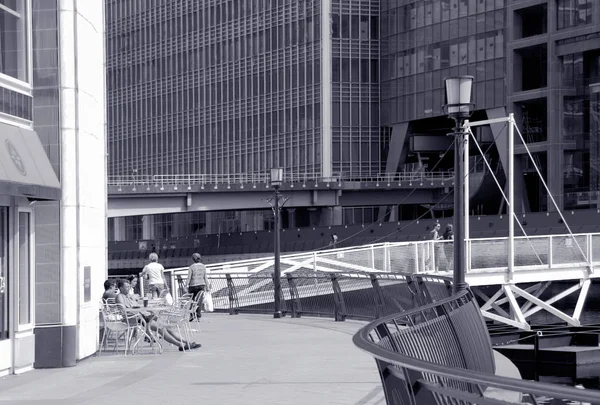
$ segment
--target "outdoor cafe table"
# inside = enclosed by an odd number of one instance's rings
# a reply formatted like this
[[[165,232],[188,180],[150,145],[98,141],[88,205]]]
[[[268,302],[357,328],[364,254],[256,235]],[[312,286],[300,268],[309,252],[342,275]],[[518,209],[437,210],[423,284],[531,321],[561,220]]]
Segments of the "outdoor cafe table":
[[[146,322],[146,329],[142,335],[138,337],[138,338],[132,347],[135,348],[142,338],[146,337],[152,342],[156,341],[161,349],[162,353],[162,347],[153,335],[149,325],[150,321],[156,317],[159,312],[170,309],[170,306],[163,305],[159,305],[156,303],[157,305],[150,306],[145,307],[142,305],[138,307],[126,308],[126,312],[130,314],[139,314],[143,317]]]

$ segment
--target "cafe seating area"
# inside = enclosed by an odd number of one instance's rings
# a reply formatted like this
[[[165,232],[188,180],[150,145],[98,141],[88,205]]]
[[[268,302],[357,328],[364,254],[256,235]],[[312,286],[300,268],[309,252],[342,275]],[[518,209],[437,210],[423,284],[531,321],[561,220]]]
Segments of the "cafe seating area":
[[[100,302],[100,345],[97,355],[99,356],[109,351],[116,354],[129,355],[151,353],[158,354],[162,353],[166,345],[173,345],[165,341],[165,332],[174,331],[187,342],[191,342],[193,334],[200,332],[200,320],[197,315],[197,310],[204,297],[203,293],[197,295],[195,301],[191,294],[184,294],[169,305],[165,295],[155,299],[141,298],[137,300],[138,305],[131,308],[126,308],[122,305],[115,303],[115,298],[109,298]],[[182,343],[178,349],[184,352],[191,349]]]

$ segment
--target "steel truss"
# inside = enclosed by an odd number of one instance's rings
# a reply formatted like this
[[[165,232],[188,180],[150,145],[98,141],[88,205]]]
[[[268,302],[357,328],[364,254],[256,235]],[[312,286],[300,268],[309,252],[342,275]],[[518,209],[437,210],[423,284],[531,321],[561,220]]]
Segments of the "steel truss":
[[[486,303],[480,307],[482,315],[488,319],[525,330],[532,330],[528,318],[540,311],[544,310],[571,326],[581,326],[580,318],[587,298],[591,282],[589,278],[579,279],[577,284],[563,291],[544,301],[539,298],[554,281],[544,281],[523,289],[512,283],[501,284],[496,292],[490,298],[478,287],[472,287],[473,293]],[[567,314],[552,305],[575,292],[579,292],[577,303],[572,315]],[[523,299],[521,305],[517,300],[518,296]]]

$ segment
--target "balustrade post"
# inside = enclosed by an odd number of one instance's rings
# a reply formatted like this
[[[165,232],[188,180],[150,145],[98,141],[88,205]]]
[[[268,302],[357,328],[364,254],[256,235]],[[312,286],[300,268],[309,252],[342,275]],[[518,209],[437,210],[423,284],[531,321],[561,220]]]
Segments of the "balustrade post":
[[[420,257],[419,253],[420,245],[419,243],[415,243],[414,246],[414,266],[413,273],[419,273],[420,265]]]
[[[587,248],[586,252],[587,258],[589,264],[589,268],[588,270],[590,273],[593,272],[593,249],[592,244],[593,238],[592,234],[587,234],[586,236]]]
[[[376,274],[370,274],[370,277],[372,285],[373,296],[375,308],[375,318],[379,318],[385,315],[384,313],[385,303],[385,298],[380,284]]]
[[[375,249],[374,245],[371,245],[371,267],[374,271],[375,269]]]
[[[176,280],[176,278],[173,270],[170,273],[171,289],[170,287],[171,291],[172,297],[174,301],[178,299],[179,295],[178,292],[178,288],[175,288]]]
[[[551,235],[548,238],[548,265],[549,269],[552,269],[553,265],[553,239]]]
[[[230,274],[228,273],[226,276],[228,292],[229,304],[229,315],[237,315],[239,311],[239,301],[238,301],[236,289]]]
[[[330,276],[332,281],[333,295],[335,307],[334,308],[334,315],[335,321],[345,321],[346,315],[346,309],[344,300],[342,292],[340,286],[339,287],[338,275],[333,272]]]
[[[389,242],[385,242],[384,247],[384,271],[388,272],[392,271],[390,269],[390,254],[389,250],[390,246],[389,247]]]
[[[424,282],[422,277],[418,276],[414,278],[417,281],[415,282],[411,276],[411,279],[407,278],[407,282],[413,283],[415,287],[416,294],[415,294],[418,306],[424,306],[429,304],[433,302],[432,297],[431,299],[431,294],[426,283]]]
[[[297,289],[296,279],[293,274],[287,272],[288,287],[290,295],[291,309],[291,318],[300,318],[301,316],[302,310],[300,298]]]
[[[317,272],[317,252],[313,252],[313,271],[316,272]]]

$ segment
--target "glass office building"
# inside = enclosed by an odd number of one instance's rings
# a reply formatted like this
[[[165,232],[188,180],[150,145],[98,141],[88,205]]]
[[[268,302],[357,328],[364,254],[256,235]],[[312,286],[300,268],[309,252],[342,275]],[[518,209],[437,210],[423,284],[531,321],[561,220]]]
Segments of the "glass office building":
[[[593,135],[597,129],[597,96],[600,19],[600,3],[593,0],[547,0],[533,5],[503,0],[383,0],[381,4],[382,124],[390,134],[403,140],[408,152],[391,162],[394,169],[424,165],[428,170],[433,167],[452,168],[452,160],[437,157],[444,147],[423,152],[411,148],[415,139],[432,135],[442,135],[450,131],[452,123],[444,119],[441,107],[444,101],[443,79],[449,76],[469,74],[475,78],[473,95],[477,110],[472,120],[503,117],[512,112],[537,164],[560,208],[568,209],[596,207],[600,201],[598,197],[598,143]],[[529,211],[554,210],[532,162],[517,138],[515,166],[518,210]],[[490,145],[488,157],[505,167],[506,131],[483,127],[477,134],[482,143]],[[486,204],[491,207],[497,212],[498,204]]]
[[[378,1],[284,0],[242,0],[172,1],[162,0],[122,1],[108,0],[106,4],[107,26],[107,71],[110,175],[157,175],[263,173],[275,166],[283,167],[287,172],[312,178],[341,173],[367,176],[379,172],[381,147],[378,118],[379,82]]]
[[[475,79],[473,94],[477,109],[471,120],[505,117],[512,112],[534,159],[561,208],[587,208],[599,205],[600,180],[597,106],[600,4],[592,0],[546,0],[533,4],[503,0],[245,0],[173,1],[159,0],[106,1],[109,163],[109,176],[264,173],[274,166],[282,166],[290,174],[309,177],[341,176],[359,180],[382,173],[453,170],[453,153],[446,136],[454,124],[442,114],[444,77],[471,74]],[[518,140],[515,160],[517,211],[553,210],[533,164]],[[471,167],[481,181],[472,186],[472,214],[498,214],[501,198],[481,158],[472,150]],[[491,126],[478,128],[475,132],[495,172],[504,180],[502,168],[507,164],[506,129]],[[433,206],[399,204],[396,217],[411,218],[431,209],[438,215],[452,215],[451,197]],[[240,231],[268,229],[269,209],[250,221],[238,218]],[[207,215],[204,226],[191,226],[209,234],[227,226],[226,214]],[[125,236],[125,223],[138,234],[142,226],[141,216],[108,224]],[[197,223],[188,212],[179,219],[155,218],[147,223],[169,223],[168,229],[184,229],[178,222]],[[143,235],[181,234],[148,230]],[[446,189],[440,192],[441,199],[451,196]],[[342,207],[348,212],[362,207]]]

